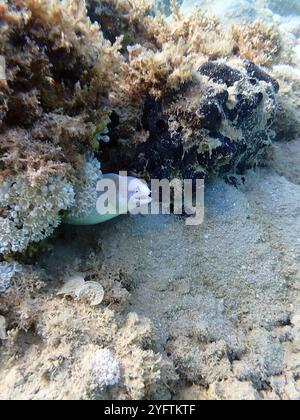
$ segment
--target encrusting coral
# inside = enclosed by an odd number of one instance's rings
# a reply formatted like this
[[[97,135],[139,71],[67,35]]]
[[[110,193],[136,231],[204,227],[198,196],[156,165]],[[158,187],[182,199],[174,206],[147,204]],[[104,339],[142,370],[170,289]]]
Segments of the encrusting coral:
[[[0,265],[0,293],[2,293],[6,291],[9,287],[13,278],[18,272],[22,271],[22,269],[21,265],[20,265],[15,262],[1,262]]]
[[[72,185],[64,179],[56,175],[49,176],[46,181],[40,185],[36,183],[32,183],[21,174],[15,177],[7,176],[0,186],[0,205],[3,210],[0,220],[0,234],[1,238],[0,253],[5,254],[13,252],[24,252],[31,242],[38,242],[49,237],[60,223],[59,212],[71,206],[74,201],[74,193]]]

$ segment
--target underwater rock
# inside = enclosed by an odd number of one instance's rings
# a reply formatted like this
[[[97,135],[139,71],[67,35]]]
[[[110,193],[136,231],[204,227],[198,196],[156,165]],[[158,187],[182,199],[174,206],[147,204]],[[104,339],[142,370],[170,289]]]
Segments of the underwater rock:
[[[243,173],[247,168],[255,166],[274,136],[270,128],[274,120],[277,104],[278,83],[262,69],[249,61],[232,60],[231,62],[208,61],[201,66],[193,80],[187,83],[177,92],[166,95],[160,100],[146,99],[142,121],[144,129],[149,132],[148,140],[128,152],[113,150],[119,160],[126,164],[133,172],[146,174],[151,178],[166,178],[173,177],[194,178],[212,173],[223,173],[230,172]]]
[[[60,223],[59,211],[66,209],[73,204],[74,198],[74,193],[72,185],[63,178],[52,175],[42,184],[32,183],[20,174],[19,176],[7,177],[4,182],[0,185],[0,205],[2,212],[0,219],[0,236],[1,240],[0,253],[7,254],[11,252],[20,252],[25,251],[29,244],[33,242],[38,242],[46,238],[52,234],[54,230]]]

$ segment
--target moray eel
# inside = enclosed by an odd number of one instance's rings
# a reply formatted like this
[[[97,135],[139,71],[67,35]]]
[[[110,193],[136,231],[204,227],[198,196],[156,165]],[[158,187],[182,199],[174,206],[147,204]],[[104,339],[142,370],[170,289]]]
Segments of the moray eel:
[[[95,203],[92,211],[88,214],[82,217],[78,217],[68,214],[64,214],[63,223],[73,225],[94,225],[108,221],[122,214],[126,214],[128,211],[132,211],[137,208],[148,205],[151,201],[151,192],[146,183],[143,181],[133,177],[125,177],[115,174],[106,174],[101,177],[103,181],[109,180],[114,182],[116,189],[116,200],[108,201],[108,204],[105,208],[105,214],[102,214],[97,211],[97,203]],[[99,192],[97,202],[100,197],[101,200],[101,195],[105,194],[105,192]],[[124,182],[127,187],[128,188],[124,188]],[[121,180],[123,183],[121,186]]]

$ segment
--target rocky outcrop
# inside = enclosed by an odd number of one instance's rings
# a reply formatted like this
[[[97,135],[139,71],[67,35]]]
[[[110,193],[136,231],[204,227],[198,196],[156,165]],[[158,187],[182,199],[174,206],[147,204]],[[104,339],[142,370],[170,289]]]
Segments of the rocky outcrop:
[[[148,138],[134,148],[122,148],[118,150],[110,145],[111,156],[115,166],[120,162],[135,173],[142,173],[152,177],[162,178],[177,176],[187,178],[194,178],[212,173],[224,173],[229,172],[242,173],[245,169],[256,165],[272,139],[273,133],[271,129],[277,105],[276,97],[279,87],[278,82],[253,63],[248,61],[233,60],[228,63],[217,61],[208,61],[201,66],[192,81],[186,83],[178,92],[167,95],[158,101],[148,97],[145,104],[142,122],[144,130],[149,132]]]

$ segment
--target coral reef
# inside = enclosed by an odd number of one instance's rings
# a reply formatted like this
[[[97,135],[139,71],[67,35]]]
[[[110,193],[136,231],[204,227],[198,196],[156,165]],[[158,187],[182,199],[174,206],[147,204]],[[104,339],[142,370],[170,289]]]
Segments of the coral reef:
[[[28,1],[4,2],[2,6],[1,46],[0,51],[6,60],[6,91],[2,91],[4,107],[2,111],[3,128],[7,130],[17,126],[26,127],[28,134],[32,136],[36,143],[40,141],[60,146],[66,160],[72,162],[71,154],[82,154],[82,146],[89,142],[100,121],[108,121],[111,109],[108,103],[108,96],[113,93],[122,59],[118,52],[119,42],[112,46],[104,37],[97,24],[92,25],[87,16],[84,2],[78,1],[52,1]],[[40,166],[46,163],[41,159]],[[18,133],[14,135],[18,140]],[[47,160],[51,152],[48,151]],[[18,144],[13,146],[18,149]]]
[[[229,56],[232,51],[232,44],[224,35],[217,20],[208,17],[199,10],[192,14],[186,15],[181,14],[174,2],[173,11],[169,21],[165,21],[158,17],[149,17],[146,22],[148,27],[148,37],[154,40],[157,50],[155,51],[138,45],[134,47],[129,47],[129,61],[127,74],[130,78],[128,91],[131,95],[136,96],[137,90],[157,98],[162,96],[166,91],[175,90],[183,83],[190,79],[203,60],[203,57],[214,58]],[[146,86],[146,93],[143,90]]]
[[[136,133],[125,142],[120,129],[120,119],[117,110],[110,126],[111,143],[103,146],[103,157],[104,167],[110,170],[121,169],[120,163],[135,174],[145,177],[157,177],[182,176],[195,177],[213,172],[241,171],[256,164],[260,155],[273,138],[273,134],[270,129],[276,108],[276,95],[278,91],[278,84],[255,64],[271,65],[280,58],[282,47],[281,37],[274,26],[258,21],[245,26],[240,25],[224,31],[217,19],[210,17],[200,10],[185,14],[181,13],[177,4],[173,2],[171,8],[172,14],[167,20],[161,16],[146,13],[139,17],[139,35],[143,34],[143,40],[134,33],[134,40],[139,39],[139,44],[132,44],[133,39],[129,36],[124,43],[127,48],[127,60],[122,66],[124,83],[122,88],[133,102],[140,101],[142,130]],[[201,68],[211,62],[215,62],[227,69],[227,73],[240,74],[228,82],[227,76],[221,75],[217,81],[207,73],[201,74]],[[94,19],[99,20],[101,14],[93,13]],[[256,139],[252,143],[252,136]],[[235,115],[239,112],[244,115]]]
[[[55,175],[49,176],[47,180],[40,185],[36,183],[32,183],[22,174],[14,177],[10,176],[6,177],[0,187],[0,204],[2,211],[0,222],[0,234],[1,240],[0,253],[5,254],[25,251],[29,244],[33,242],[38,242],[49,237],[60,223],[59,212],[71,206],[74,201],[74,193],[72,185],[64,179]]]

